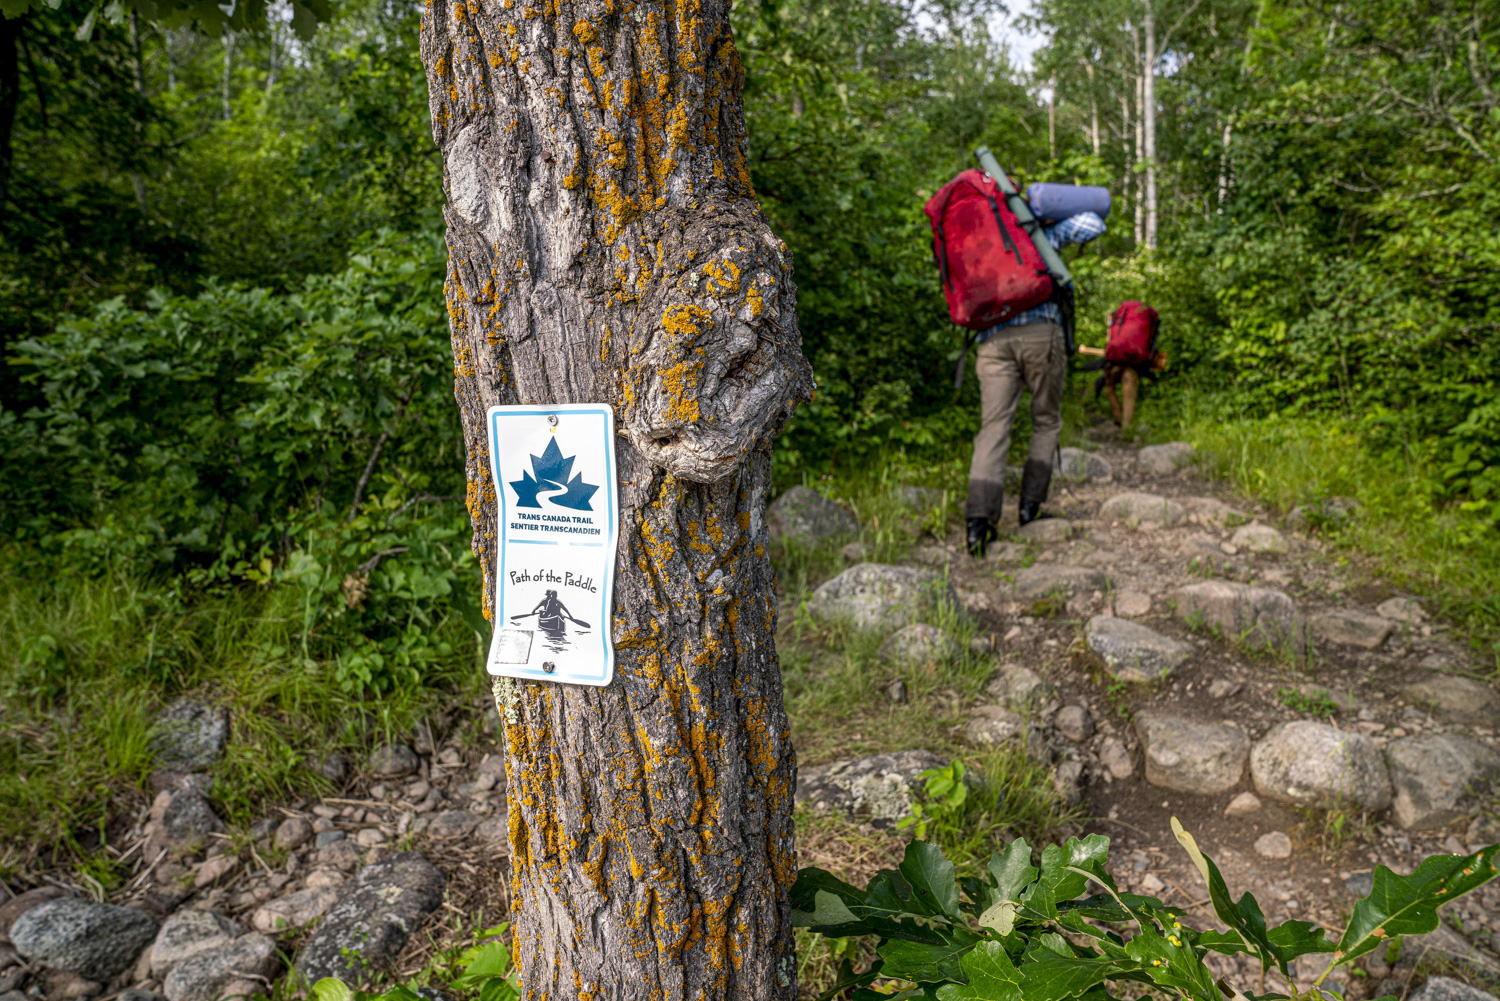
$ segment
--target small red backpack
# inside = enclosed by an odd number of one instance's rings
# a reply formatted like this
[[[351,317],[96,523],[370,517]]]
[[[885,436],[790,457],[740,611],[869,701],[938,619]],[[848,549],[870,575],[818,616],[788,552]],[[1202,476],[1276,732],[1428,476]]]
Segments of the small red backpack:
[[[1006,197],[987,173],[973,168],[962,172],[934,195],[924,206],[933,228],[933,248],[953,323],[976,331],[989,328],[1048,300],[1054,288],[1043,260],[1032,239],[1006,204]]]
[[[1126,301],[1117,308],[1110,320],[1105,356],[1106,362],[1133,365],[1149,364],[1152,360],[1159,329],[1159,318],[1156,310],[1138,301]]]

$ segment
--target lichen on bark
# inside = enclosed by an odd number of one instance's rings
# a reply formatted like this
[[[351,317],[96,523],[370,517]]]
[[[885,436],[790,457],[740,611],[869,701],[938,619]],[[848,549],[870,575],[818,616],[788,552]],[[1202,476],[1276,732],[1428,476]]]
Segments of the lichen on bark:
[[[443,155],[450,259],[447,284],[457,397],[463,415],[474,548],[485,571],[486,610],[492,608],[496,502],[482,416],[494,404],[605,401],[616,407],[621,525],[612,627],[617,653],[615,683],[604,689],[520,683],[502,728],[508,772],[516,946],[527,998],[777,999],[796,996],[787,892],[795,875],[791,815],[795,770],[774,643],[776,612],[763,515],[770,479],[770,440],[813,387],[797,326],[790,254],[760,213],[746,169],[741,66],[729,27],[728,2],[430,1],[421,28],[435,139]]]

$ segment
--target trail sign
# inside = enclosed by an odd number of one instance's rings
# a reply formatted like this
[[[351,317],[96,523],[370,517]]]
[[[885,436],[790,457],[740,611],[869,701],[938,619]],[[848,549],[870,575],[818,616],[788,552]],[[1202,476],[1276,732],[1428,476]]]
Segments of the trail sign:
[[[491,675],[599,686],[609,685],[614,671],[610,627],[613,573],[618,533],[618,510],[613,411],[608,404],[495,406],[488,410],[487,423],[493,480],[499,508],[494,631],[486,669]]]

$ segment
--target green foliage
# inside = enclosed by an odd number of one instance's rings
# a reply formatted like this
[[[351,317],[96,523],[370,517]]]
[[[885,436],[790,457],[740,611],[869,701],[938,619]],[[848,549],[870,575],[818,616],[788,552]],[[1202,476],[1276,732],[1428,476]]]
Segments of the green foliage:
[[[498,926],[477,931],[475,938],[483,940],[463,952],[457,959],[457,965],[463,968],[463,974],[447,985],[448,989],[467,1001],[516,1001],[520,996],[519,971],[513,962],[508,944],[501,939],[509,927],[508,922]],[[361,991],[335,978],[325,978],[315,983],[308,994],[310,1001],[422,1001],[421,995],[410,985],[397,986],[380,992]]]
[[[1294,688],[1285,688],[1277,692],[1277,699],[1294,711],[1310,715],[1331,717],[1337,714],[1339,706],[1326,691],[1315,691],[1310,694]]]
[[[964,780],[965,768],[961,760],[955,759],[946,766],[925,770],[918,776],[924,780],[925,802],[913,800],[911,815],[898,822],[898,829],[914,828],[913,833],[916,839],[926,841],[929,825],[951,827],[962,817],[962,809],[968,797],[968,787]]]
[[[1153,898],[1119,893],[1105,867],[1109,841],[1100,834],[1047,846],[1033,866],[1033,849],[1021,838],[994,854],[978,876],[960,876],[936,846],[913,840],[897,870],[881,870],[863,890],[814,867],[801,870],[792,891],[793,925],[835,938],[875,937],[877,959],[861,971],[845,960],[836,985],[823,998],[846,995],[860,1001],[897,997],[935,997],[944,1001],[1057,1001],[1072,997],[1106,998],[1110,983],[1135,983],[1169,996],[1210,1001],[1239,996],[1229,984],[1216,983],[1202,960],[1207,952],[1250,954],[1266,972],[1275,967],[1290,981],[1290,963],[1304,954],[1333,953],[1329,972],[1397,936],[1430,932],[1438,926],[1438,907],[1495,879],[1497,844],[1471,856],[1439,856],[1427,860],[1408,878],[1378,866],[1372,896],[1356,903],[1348,929],[1336,944],[1308,921],[1292,921],[1270,928],[1250,893],[1234,902],[1217,868],[1173,818],[1173,829],[1207,884],[1215,913],[1229,930],[1200,932],[1182,923],[1186,913]],[[1090,885],[1103,889],[1083,897]]]

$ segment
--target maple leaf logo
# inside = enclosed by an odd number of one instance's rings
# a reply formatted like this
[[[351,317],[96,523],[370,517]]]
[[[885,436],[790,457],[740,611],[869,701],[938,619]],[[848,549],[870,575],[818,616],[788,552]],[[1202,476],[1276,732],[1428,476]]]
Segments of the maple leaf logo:
[[[550,494],[545,498],[554,505],[579,511],[592,511],[591,498],[600,487],[585,483],[581,474],[571,474],[575,456],[564,457],[553,437],[541,456],[531,455],[531,471],[523,471],[522,479],[508,482],[517,495],[517,506],[523,508],[541,508],[539,494]]]

